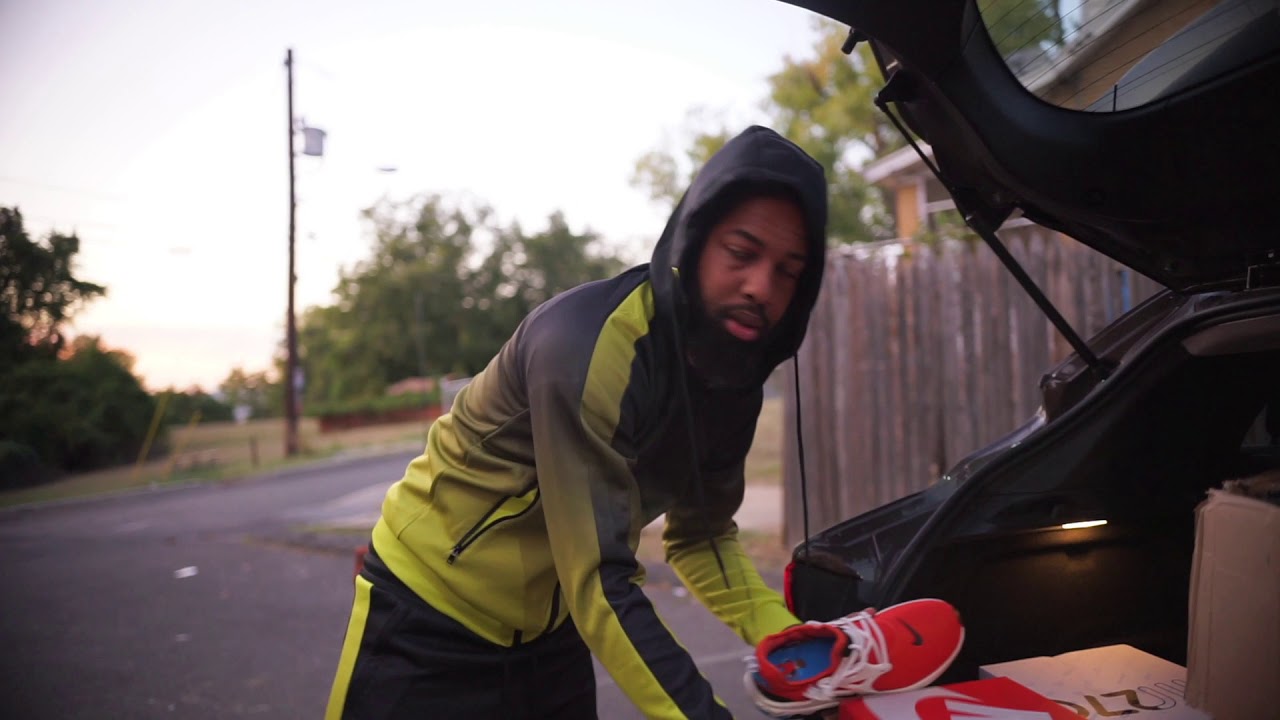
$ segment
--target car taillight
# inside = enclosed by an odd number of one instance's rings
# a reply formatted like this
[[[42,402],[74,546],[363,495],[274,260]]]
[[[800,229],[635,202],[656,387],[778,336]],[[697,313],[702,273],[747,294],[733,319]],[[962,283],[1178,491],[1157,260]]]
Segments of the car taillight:
[[[790,612],[795,613],[795,607],[793,597],[793,580],[794,560],[785,565],[783,582],[784,598],[786,606]]]

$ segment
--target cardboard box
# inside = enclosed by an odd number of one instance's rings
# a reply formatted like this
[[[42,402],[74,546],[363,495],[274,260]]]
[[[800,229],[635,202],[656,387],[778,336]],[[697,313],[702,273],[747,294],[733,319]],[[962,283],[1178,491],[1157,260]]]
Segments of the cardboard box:
[[[1248,479],[1226,483],[1223,490],[1212,490],[1196,510],[1196,541],[1193,555],[1189,607],[1187,699],[1194,705],[1207,711],[1217,720],[1250,720],[1280,717],[1280,508],[1275,499],[1280,497],[1280,472],[1275,471]]]
[[[1191,706],[1185,698],[1186,670],[1181,666],[1127,645],[1113,645],[1045,657],[1037,657],[979,667],[979,677],[1007,677],[1071,709],[1078,718],[1105,718],[1123,715],[1128,720],[1209,720],[1209,715]]]
[[[865,696],[844,702],[839,706],[838,720],[951,720],[984,718],[1014,720],[1079,720],[1075,713],[1016,682],[1007,678],[994,678],[983,680],[930,687],[915,691]]]

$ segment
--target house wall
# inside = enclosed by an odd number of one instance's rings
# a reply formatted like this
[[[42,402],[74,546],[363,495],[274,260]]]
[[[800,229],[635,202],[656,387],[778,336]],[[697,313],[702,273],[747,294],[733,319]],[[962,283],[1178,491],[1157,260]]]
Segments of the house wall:
[[[921,206],[918,186],[913,183],[907,183],[899,186],[895,189],[895,221],[897,236],[907,238],[913,237],[919,229],[921,224]]]
[[[1160,0],[1147,3],[1132,16],[1089,46],[1089,59],[1071,72],[1058,77],[1054,83],[1041,94],[1042,99],[1060,106],[1076,109],[1085,108],[1110,90],[1115,83],[1139,60],[1193,20],[1219,3],[1221,0]]]

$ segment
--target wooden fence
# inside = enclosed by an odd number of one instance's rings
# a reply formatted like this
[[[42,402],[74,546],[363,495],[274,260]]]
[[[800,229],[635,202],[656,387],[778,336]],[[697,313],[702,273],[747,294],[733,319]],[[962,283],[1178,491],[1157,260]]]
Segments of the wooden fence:
[[[951,240],[931,245],[901,241],[843,248],[829,256],[824,283],[799,359],[810,530],[815,531],[931,485],[959,460],[1031,419],[1040,404],[1039,379],[1073,351],[988,247],[980,241]],[[1028,223],[1001,230],[1000,238],[1077,332],[1087,339],[1133,305],[1160,290],[1159,284],[1070,239]],[[792,545],[803,539],[792,370],[785,369],[784,541]]]

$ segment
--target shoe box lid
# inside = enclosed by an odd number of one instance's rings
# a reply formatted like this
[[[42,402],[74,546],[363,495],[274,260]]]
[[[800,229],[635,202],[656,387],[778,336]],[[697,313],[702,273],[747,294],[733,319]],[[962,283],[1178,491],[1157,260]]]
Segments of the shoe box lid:
[[[979,678],[1005,677],[1022,684],[1074,711],[1073,715],[1086,719],[1111,717],[1123,714],[1126,720],[1142,720],[1146,718],[1165,720],[1210,720],[1210,716],[1190,705],[1186,699],[1187,673],[1184,667],[1124,644],[1080,650],[1053,656],[1045,656],[980,666]]]

